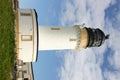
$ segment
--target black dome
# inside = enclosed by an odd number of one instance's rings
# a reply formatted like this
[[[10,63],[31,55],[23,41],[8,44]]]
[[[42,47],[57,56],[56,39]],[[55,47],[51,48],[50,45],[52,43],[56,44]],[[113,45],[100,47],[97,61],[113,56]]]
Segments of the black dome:
[[[88,45],[85,47],[98,47],[102,45],[104,43],[105,39],[109,38],[109,36],[105,36],[104,32],[98,28],[97,29],[87,28],[85,27],[88,32]]]

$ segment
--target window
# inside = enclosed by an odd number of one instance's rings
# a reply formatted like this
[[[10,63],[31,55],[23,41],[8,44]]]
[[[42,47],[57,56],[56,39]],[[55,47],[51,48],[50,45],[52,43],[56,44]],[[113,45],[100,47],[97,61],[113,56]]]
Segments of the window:
[[[28,78],[24,78],[24,80],[30,80]]]
[[[21,35],[21,41],[32,41],[32,35]]]
[[[60,30],[60,28],[51,28],[51,30]]]
[[[25,71],[24,69],[23,73],[27,73],[26,69]]]
[[[76,39],[74,38],[70,38],[69,41],[76,41]]]
[[[22,13],[21,11],[20,15],[23,16],[31,16],[31,14],[29,13]]]
[[[26,65],[26,63],[22,63],[25,65]]]

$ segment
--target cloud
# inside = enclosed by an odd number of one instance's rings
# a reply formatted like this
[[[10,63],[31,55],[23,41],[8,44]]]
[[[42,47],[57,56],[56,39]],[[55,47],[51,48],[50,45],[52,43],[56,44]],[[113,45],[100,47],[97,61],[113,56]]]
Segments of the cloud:
[[[63,4],[65,5],[62,9],[61,13],[62,15],[61,14],[62,18],[60,20],[62,25],[66,25],[69,24],[69,25],[78,23],[78,24],[82,23],[86,23],[86,25],[95,26],[102,26],[100,25],[104,26],[104,14],[105,16],[104,10],[109,6],[111,1],[109,0],[75,0],[72,2],[69,0],[65,0]]]
[[[109,42],[108,41],[108,45],[114,52],[114,54],[111,58],[112,61],[116,68],[116,69],[120,69],[120,62],[119,64],[120,58],[119,59],[120,55],[119,52],[120,54],[120,47],[119,42],[120,38],[119,29],[114,29],[114,27],[110,27],[109,30],[110,34],[111,33],[110,37],[111,35]],[[111,61],[110,60],[110,62],[111,62]]]
[[[118,26],[120,22],[120,14],[119,16],[120,11],[116,12],[116,15],[114,19],[118,21],[117,22],[116,24],[106,16],[106,11],[110,6],[115,5],[117,1],[115,0],[73,0],[75,1],[69,0],[65,0],[63,3],[61,13],[61,17],[60,22],[61,20],[61,25],[66,26],[70,25],[86,23],[86,26],[95,27],[93,28],[98,27],[104,31],[108,33],[110,33],[110,39],[106,41],[107,42],[100,47],[96,48],[91,48],[83,49],[79,51],[75,51],[71,50],[67,51],[63,51],[63,57],[64,63],[59,69],[59,74],[60,80],[119,80],[120,78],[120,62],[119,64],[120,58],[120,47],[119,43],[120,37],[119,30],[120,32],[120,27],[115,28],[113,25],[117,25]],[[108,55],[107,59],[110,65],[112,65],[113,69],[112,71],[107,69],[107,66],[104,71],[101,66],[102,66],[105,61],[104,60],[104,55],[108,49],[108,48],[112,49],[114,53],[113,52],[113,56]],[[103,67],[105,67],[104,65]]]
[[[119,80],[120,78],[120,73],[118,72],[112,72],[106,71],[105,73],[104,71],[105,79],[110,80]]]
[[[101,80],[102,78],[100,66],[100,64],[95,62],[97,62],[97,61],[95,57],[95,53],[92,51],[94,50],[88,49],[86,51],[82,50],[79,52],[80,51],[75,52],[77,51],[68,51],[63,53],[68,53],[64,55],[64,60],[65,58],[64,63],[64,64],[65,65],[61,66],[60,73],[60,77],[61,79],[59,80],[96,80],[96,78],[98,78],[97,80]],[[97,71],[97,75],[96,73]]]

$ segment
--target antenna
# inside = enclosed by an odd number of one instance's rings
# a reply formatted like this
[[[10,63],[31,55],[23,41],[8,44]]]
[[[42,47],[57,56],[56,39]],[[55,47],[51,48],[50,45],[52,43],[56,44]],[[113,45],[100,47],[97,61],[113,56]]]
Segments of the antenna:
[[[105,37],[105,39],[109,39],[110,34],[107,34]]]
[[[85,25],[85,23],[83,23],[82,26],[83,28]]]

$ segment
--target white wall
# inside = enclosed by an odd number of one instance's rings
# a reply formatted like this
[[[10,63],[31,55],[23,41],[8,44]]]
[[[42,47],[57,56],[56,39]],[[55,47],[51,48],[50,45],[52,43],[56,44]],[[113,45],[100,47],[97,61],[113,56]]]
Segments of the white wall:
[[[39,26],[39,50],[54,50],[69,49],[75,49],[75,48],[77,44],[77,33],[78,34],[75,27],[54,27],[48,26],[42,27],[44,26]],[[69,39],[76,39],[76,40],[72,41]],[[60,29],[54,30],[52,29],[56,28],[54,29],[58,28]]]

